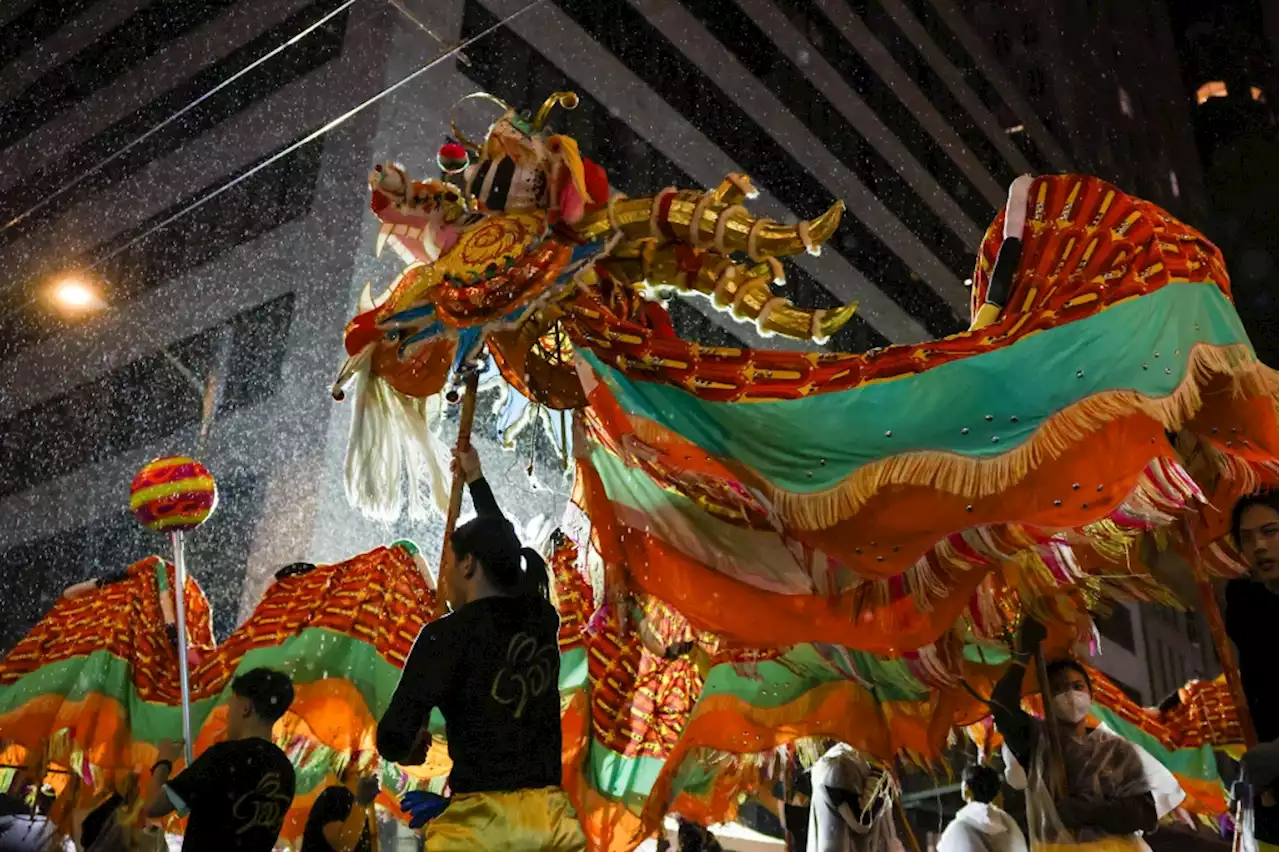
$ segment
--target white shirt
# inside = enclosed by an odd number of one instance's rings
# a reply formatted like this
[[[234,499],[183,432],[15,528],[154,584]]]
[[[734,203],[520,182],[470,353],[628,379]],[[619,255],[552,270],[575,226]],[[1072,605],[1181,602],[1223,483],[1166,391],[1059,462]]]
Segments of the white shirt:
[[[1024,836],[1014,819],[1000,808],[986,803],[970,802],[960,809],[953,820],[944,831],[937,847],[937,852],[1027,852],[1028,846]]]

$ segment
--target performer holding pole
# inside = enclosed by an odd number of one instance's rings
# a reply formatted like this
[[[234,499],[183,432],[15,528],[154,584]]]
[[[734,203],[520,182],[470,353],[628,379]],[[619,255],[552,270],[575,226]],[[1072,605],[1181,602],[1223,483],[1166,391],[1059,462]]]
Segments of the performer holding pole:
[[[1039,653],[1046,629],[1031,617],[1023,621],[1011,665],[990,696],[993,719],[1012,757],[1026,774],[1029,835],[1032,845],[1110,840],[1114,848],[1146,849],[1136,833],[1155,830],[1159,813],[1141,757],[1132,744],[1101,729],[1088,727],[1088,714],[1093,701],[1087,669],[1073,659],[1055,660],[1044,666],[1044,721],[1034,720],[1021,707],[1022,685],[1028,660]],[[1050,789],[1054,776],[1061,776],[1062,791]],[[1054,748],[1053,728],[1060,744]]]
[[[200,526],[211,516],[217,505],[218,497],[216,482],[207,469],[196,460],[181,455],[155,459],[142,467],[131,484],[130,505],[135,518],[148,529],[171,534],[176,584],[172,590],[176,621],[175,647],[178,659],[181,691],[183,733],[186,763],[192,763],[192,744],[194,740],[191,722],[188,647],[185,598],[186,582],[185,544],[184,533]]]
[[[427,826],[426,852],[481,849],[578,852],[587,846],[574,809],[560,787],[561,769],[559,615],[550,602],[547,566],[534,550],[522,547],[513,525],[504,517],[483,474],[474,449],[455,449],[455,475],[468,482],[478,516],[451,532],[448,557],[442,562],[440,589],[451,613],[426,625],[417,638],[389,706],[378,725],[377,748],[382,758],[406,765],[423,764],[431,740],[427,728],[433,708],[441,709],[453,765],[449,781],[453,799]]]

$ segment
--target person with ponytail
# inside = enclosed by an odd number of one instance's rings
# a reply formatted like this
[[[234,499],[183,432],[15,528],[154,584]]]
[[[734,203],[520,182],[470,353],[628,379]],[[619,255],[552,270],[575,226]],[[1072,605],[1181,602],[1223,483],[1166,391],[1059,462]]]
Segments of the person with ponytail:
[[[406,766],[424,763],[431,738],[427,729],[433,709],[442,714],[453,768],[448,782],[452,795],[446,808],[427,823],[425,849],[430,852],[470,849],[539,850],[578,852],[587,846],[573,807],[560,787],[561,767],[559,617],[550,602],[548,568],[535,551],[522,547],[514,527],[501,511],[473,450],[455,451],[454,469],[466,479],[477,516],[457,528],[450,539],[452,555],[441,567],[441,586],[451,613],[424,626],[413,646],[388,708],[377,726],[377,748],[383,758]]]

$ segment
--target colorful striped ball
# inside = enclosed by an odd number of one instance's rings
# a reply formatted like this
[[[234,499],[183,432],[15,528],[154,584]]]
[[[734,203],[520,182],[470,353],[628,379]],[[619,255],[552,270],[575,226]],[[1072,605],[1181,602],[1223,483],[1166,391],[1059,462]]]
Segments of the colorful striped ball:
[[[135,518],[144,526],[152,530],[168,532],[193,530],[206,521],[216,508],[218,497],[216,483],[212,475],[199,461],[183,456],[156,458],[142,467],[132,481],[130,491],[130,505]]]

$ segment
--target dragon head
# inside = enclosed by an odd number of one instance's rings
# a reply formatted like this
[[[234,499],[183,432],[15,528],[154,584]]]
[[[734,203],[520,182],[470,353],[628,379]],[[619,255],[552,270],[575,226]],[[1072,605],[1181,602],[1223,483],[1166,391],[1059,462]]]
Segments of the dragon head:
[[[607,180],[599,166],[582,158],[575,140],[568,136],[547,133],[546,124],[555,106],[573,110],[579,102],[574,92],[558,92],[549,97],[534,115],[522,114],[487,93],[477,93],[462,99],[481,98],[495,102],[503,108],[503,114],[490,128],[482,144],[476,144],[465,137],[454,122],[452,131],[473,157],[460,168],[466,202],[478,211],[493,212],[548,210],[552,221],[562,220],[571,225],[577,224],[589,208],[602,204],[608,196]]]
[[[461,190],[454,185],[437,180],[411,181],[403,167],[395,163],[383,163],[375,166],[369,177],[371,193],[370,207],[382,223],[376,246],[377,255],[389,243],[406,264],[433,262],[457,241],[459,228],[464,226],[467,218]]]

